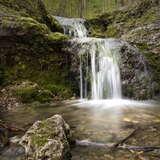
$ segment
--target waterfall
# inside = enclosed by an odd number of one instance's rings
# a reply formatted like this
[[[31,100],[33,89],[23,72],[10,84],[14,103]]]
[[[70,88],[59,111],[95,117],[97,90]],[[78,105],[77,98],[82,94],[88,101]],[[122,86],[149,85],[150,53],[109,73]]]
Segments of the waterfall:
[[[85,21],[82,19],[77,19],[57,17],[56,18],[64,28],[64,33],[70,35],[68,36],[74,37],[72,41],[73,45],[77,45],[78,50],[80,59],[80,95],[81,99],[85,98],[89,98],[97,100],[100,99],[120,99],[121,97],[121,84],[120,73],[119,64],[120,58],[118,50],[113,45],[110,40],[106,39],[95,38],[91,38],[87,37],[87,30],[84,25]]]
[[[67,18],[56,16],[55,17],[59,22],[62,26],[64,31],[64,34],[66,34],[72,37],[76,37],[80,38],[87,37],[87,30],[84,24],[85,20],[80,18]]]

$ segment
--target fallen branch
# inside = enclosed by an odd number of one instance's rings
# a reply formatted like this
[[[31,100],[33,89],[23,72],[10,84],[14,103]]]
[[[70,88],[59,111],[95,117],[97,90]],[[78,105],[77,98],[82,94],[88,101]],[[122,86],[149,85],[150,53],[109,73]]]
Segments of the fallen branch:
[[[134,146],[128,145],[122,144],[124,145],[119,144],[117,147],[117,144],[118,143],[106,143],[108,144],[104,143],[101,143],[93,142],[86,140],[81,140],[83,141],[76,140],[76,145],[84,147],[97,147],[95,148],[99,147],[98,148],[110,149],[112,150],[116,145],[118,150],[119,149],[121,149],[126,150],[126,149],[134,151],[140,151],[147,152],[156,150],[160,150],[160,146]]]
[[[112,143],[105,144],[103,143],[92,142],[88,140],[84,140],[80,141],[81,140],[76,140],[76,145],[86,147],[90,146],[91,147],[105,148],[111,148],[115,145]]]
[[[135,133],[139,130],[137,129],[136,129],[132,132],[126,137],[118,142],[113,146],[113,150],[119,146],[123,144],[130,138],[135,135]]]
[[[156,150],[160,150],[160,146],[132,146],[128,145],[124,145],[122,146],[118,146],[118,149],[126,149],[134,151],[140,151],[147,152]]]

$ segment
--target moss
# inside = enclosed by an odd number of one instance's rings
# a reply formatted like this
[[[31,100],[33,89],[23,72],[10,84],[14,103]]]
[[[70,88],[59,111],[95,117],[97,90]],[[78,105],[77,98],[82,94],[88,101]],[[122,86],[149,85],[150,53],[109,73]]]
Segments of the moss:
[[[133,4],[131,7],[122,10],[118,10],[111,12],[109,12],[92,19],[87,20],[91,33],[91,35],[97,35],[95,34],[98,30],[98,34],[100,35],[104,35],[107,37],[109,34],[109,37],[114,37],[118,38],[125,34],[131,30],[137,28],[135,27],[140,27],[145,25],[150,24],[158,20],[159,18],[159,5],[157,0],[151,1],[153,0],[143,0],[138,3]]]
[[[36,85],[29,85],[31,86],[19,87],[14,89],[14,95],[18,96],[24,104],[25,103],[30,103],[36,101],[43,103],[48,102],[50,102],[52,99],[52,93],[50,91],[42,89]]]
[[[149,46],[145,43],[140,43],[136,45],[138,46],[137,47],[143,52],[149,49]]]
[[[47,89],[51,91],[53,95],[57,96],[58,97],[65,98],[66,99],[72,96],[72,91],[68,88],[65,86],[59,85],[49,84],[45,86],[46,88]]]
[[[47,16],[50,21],[52,27],[51,28],[52,31],[55,31],[63,33],[63,28],[59,23],[52,15],[48,14]]]
[[[3,16],[0,16],[0,27],[1,31],[0,35],[0,39],[2,43],[0,43],[0,57],[5,63],[4,69],[7,76],[7,82],[11,83],[17,81],[22,81],[29,80],[38,83],[41,87],[38,89],[28,88],[24,88],[16,91],[17,95],[25,102],[29,102],[36,101],[44,102],[49,101],[52,93],[44,90],[48,88],[47,85],[53,84],[59,86],[56,88],[67,88],[65,89],[54,89],[59,93],[52,92],[56,95],[60,95],[62,97],[67,97],[70,95],[70,91],[71,85],[69,84],[70,60],[70,55],[63,50],[64,46],[64,41],[68,40],[68,37],[61,33],[63,29],[55,19],[54,17],[50,15],[44,5],[42,0],[23,0],[25,1],[17,0],[0,0],[0,14]],[[38,93],[38,90],[43,91]]]
[[[61,33],[57,32],[53,33],[51,33],[47,35],[47,39],[48,41],[61,42],[67,40],[68,40],[68,36],[65,35]]]
[[[105,34],[108,36],[106,37],[118,37],[118,34],[119,32],[116,26],[112,25],[109,25],[107,28],[107,30]]]
[[[0,13],[5,16],[10,17],[18,16],[21,17],[29,17],[39,22],[40,23],[46,24],[51,31],[55,32],[55,31],[59,32],[63,32],[63,30],[59,23],[58,23],[52,15],[50,15],[42,0],[33,0],[35,1],[29,0],[22,0],[24,1],[18,0],[0,0]]]
[[[14,17],[2,17],[1,22],[2,31],[3,30],[10,32],[12,30],[11,34],[15,34],[19,36],[20,36],[31,33],[34,35],[41,34],[43,34],[41,35],[49,33],[49,31],[48,27],[44,24],[40,23],[37,21],[29,17],[22,17],[14,16],[16,17],[12,16]]]
[[[31,140],[34,146],[38,148],[42,147],[43,145],[47,143],[49,139],[54,138],[53,130],[52,126],[51,124],[50,126],[48,121],[43,121],[39,124],[39,128],[41,128],[37,133],[32,135]],[[51,133],[48,131],[52,131]],[[47,133],[46,131],[47,129]],[[51,137],[52,135],[53,137]]]

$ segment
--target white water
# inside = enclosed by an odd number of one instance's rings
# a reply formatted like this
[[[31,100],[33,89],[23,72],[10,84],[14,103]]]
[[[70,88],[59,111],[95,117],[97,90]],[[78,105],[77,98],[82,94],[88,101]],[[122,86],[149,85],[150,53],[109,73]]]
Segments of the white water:
[[[64,31],[64,33],[72,37],[76,37],[80,38],[87,37],[87,30],[84,24],[85,20],[84,22],[84,19],[78,18],[67,18],[55,16],[57,17],[55,17],[63,27]]]
[[[120,60],[118,51],[117,50],[113,50],[113,46],[111,44],[107,39],[91,38],[87,38],[87,30],[85,27],[84,22],[86,22],[82,19],[72,19],[68,18],[56,17],[59,22],[60,22],[64,29],[64,33],[69,35],[77,39],[72,40],[76,43],[80,44],[79,50],[80,60],[80,95],[81,99],[88,98],[95,99],[93,100],[104,99],[120,99],[121,97],[121,89],[120,70],[118,64],[119,60]],[[89,82],[91,85],[90,89],[89,87]],[[89,65],[90,62],[90,67]],[[90,83],[89,81],[90,78]]]
[[[60,22],[64,29],[64,33],[69,35],[74,38],[72,40],[73,48],[78,48],[80,60],[80,95],[81,99],[76,105],[83,107],[97,107],[103,109],[113,107],[111,108],[118,107],[129,107],[136,106],[147,107],[152,105],[152,101],[138,101],[128,100],[122,99],[121,83],[119,63],[120,63],[120,57],[119,50],[121,46],[111,39],[104,39],[87,37],[87,30],[84,24],[86,22],[82,19],[72,19],[66,18],[56,17],[59,22]],[[89,98],[91,100],[86,100]]]

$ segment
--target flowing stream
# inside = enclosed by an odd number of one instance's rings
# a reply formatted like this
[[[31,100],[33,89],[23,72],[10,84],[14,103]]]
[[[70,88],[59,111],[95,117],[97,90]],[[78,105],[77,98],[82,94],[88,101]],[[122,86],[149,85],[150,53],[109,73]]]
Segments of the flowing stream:
[[[31,124],[38,120],[42,120],[52,116],[55,114],[61,114],[65,120],[70,126],[72,133],[73,137],[78,140],[80,144],[83,143],[94,142],[91,144],[97,144],[97,147],[91,146],[82,146],[78,145],[74,148],[72,148],[72,160],[138,160],[133,158],[135,154],[126,150],[122,151],[112,152],[107,151],[106,148],[100,147],[107,143],[107,144],[116,143],[126,137],[137,127],[143,127],[147,126],[151,129],[143,129],[142,131],[138,131],[138,138],[131,138],[134,145],[149,145],[158,146],[160,141],[159,135],[160,131],[160,125],[158,125],[160,122],[160,105],[154,106],[152,104],[144,105],[132,103],[130,104],[127,102],[120,107],[120,102],[114,101],[117,103],[111,106],[109,101],[107,107],[99,107],[103,104],[97,104],[96,103],[97,107],[95,107],[95,102],[92,107],[76,107],[73,105],[79,102],[77,101],[68,101],[63,103],[57,104],[51,104],[45,105],[35,104],[23,106],[20,106],[13,111],[8,112],[1,115],[1,119],[11,125],[16,126],[19,128],[27,128],[31,126],[27,124]],[[10,148],[6,148],[0,155],[0,160],[21,160],[21,155],[19,150],[11,146]],[[153,155],[149,155],[152,160],[156,154],[160,155],[156,151]],[[141,143],[143,136],[143,144]]]

